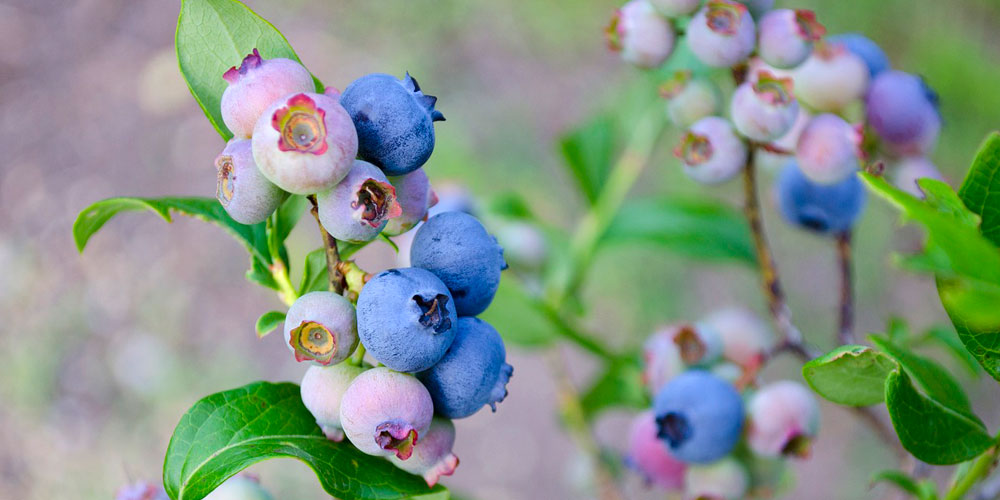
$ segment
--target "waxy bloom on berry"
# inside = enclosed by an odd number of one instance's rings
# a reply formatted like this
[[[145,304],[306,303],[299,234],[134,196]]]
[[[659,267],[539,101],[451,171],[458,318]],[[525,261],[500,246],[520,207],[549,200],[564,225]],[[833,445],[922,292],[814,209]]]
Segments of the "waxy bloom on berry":
[[[812,52],[814,42],[818,41],[825,32],[825,28],[816,21],[816,16],[812,11],[803,10],[779,9],[766,13],[759,23],[759,38],[758,53],[765,62],[777,68],[793,68],[804,62]]]
[[[724,182],[736,176],[746,164],[748,151],[745,143],[735,132],[727,120],[717,117],[706,117],[693,124],[674,150],[674,154],[680,159],[685,173],[694,180],[706,184],[716,184]]]
[[[361,451],[369,455],[386,456],[395,455],[398,459],[405,460],[411,458],[414,448],[430,428],[434,410],[431,398],[425,387],[413,376],[393,371],[385,367],[377,367],[366,371],[355,378],[343,396],[341,403],[341,424],[348,439]]]
[[[818,404],[812,392],[801,384],[791,381],[779,381],[765,386],[755,393],[748,404],[748,426],[747,441],[752,450],[760,455],[773,457],[782,456],[791,456],[804,457],[808,455],[811,440],[815,437],[818,431],[820,414]]]
[[[730,108],[733,122],[737,130],[744,136],[754,141],[769,142],[781,137],[791,129],[798,115],[799,106],[792,94],[792,83],[790,79],[777,78],[765,71],[756,76],[754,82],[746,81],[734,91]]]
[[[390,456],[390,461],[399,468],[408,472],[421,475],[429,487],[433,487],[443,476],[451,476],[459,464],[459,458],[452,452],[455,440],[455,427],[451,420],[435,417],[425,435],[420,437],[420,442],[414,446],[412,455],[407,460],[402,460],[394,456]]]
[[[860,166],[861,131],[835,114],[822,114],[812,118],[800,135],[796,149],[796,157],[800,169],[812,182],[823,184],[835,184],[856,173]]]
[[[942,121],[937,109],[937,96],[920,77],[900,71],[891,70],[881,73],[874,81],[866,99],[866,112],[868,121],[878,135],[892,151],[899,155],[912,156],[924,155],[930,152],[936,143]]]
[[[332,366],[323,366],[313,365],[308,368],[302,380],[301,387],[301,396],[303,403],[314,417],[328,439],[339,442],[343,439],[343,432],[340,420],[340,408],[343,395],[355,378],[363,372],[365,368],[347,363],[340,363]]]
[[[743,427],[744,413],[742,399],[732,384],[709,372],[700,370],[691,370],[680,375],[669,382],[659,391],[654,399],[654,410],[658,427],[658,435],[670,448],[672,455],[687,463],[711,463],[727,455],[739,441]]]
[[[235,139],[230,141],[215,161],[217,172],[217,198],[228,214],[235,220],[243,224],[255,224],[266,220],[278,207],[285,198],[286,193],[266,179],[259,171],[253,158],[250,139]]]
[[[221,97],[221,110],[223,121],[236,138],[250,138],[256,123],[265,110],[277,99],[293,93],[314,91],[315,87],[311,74],[298,62],[283,58],[263,59],[256,48],[252,54],[246,56],[239,67],[233,67],[224,73],[223,77],[229,84]]]
[[[349,174],[331,190],[317,195],[318,216],[325,229],[337,240],[359,243],[373,240],[388,223],[393,218],[402,214],[402,208],[397,200],[395,188],[391,185],[383,172],[372,164],[359,160],[355,160]]]
[[[667,115],[677,127],[688,128],[702,118],[717,114],[721,108],[721,99],[719,89],[709,79],[693,77],[691,71],[678,71],[675,76],[660,86],[660,94],[667,102],[666,107]]]
[[[843,45],[820,42],[803,64],[796,68],[794,75],[795,93],[798,100],[815,110],[827,112],[839,112],[848,105],[864,97],[869,85],[869,70],[863,59],[846,49]]]
[[[397,202],[401,208],[401,215],[391,218],[382,233],[392,236],[399,235],[410,230],[427,217],[429,209],[437,203],[438,199],[431,187],[424,169],[418,169],[405,175],[387,178],[389,182],[395,189]]]
[[[660,65],[670,56],[674,49],[676,36],[673,28],[669,21],[656,11],[648,0],[630,0],[615,13],[606,31],[609,45],[612,50],[620,51],[624,60],[642,68],[654,68]]]
[[[286,345],[294,354],[297,361],[311,361],[320,365],[331,365],[341,362],[351,355],[357,346],[358,340],[355,309],[347,298],[332,292],[317,291],[308,293],[298,298],[287,311],[284,327],[284,337]]]
[[[719,67],[730,67],[747,59],[754,49],[756,38],[754,21],[745,5],[727,0],[711,0],[693,17],[687,28],[688,42],[692,51],[699,60],[708,66]]]

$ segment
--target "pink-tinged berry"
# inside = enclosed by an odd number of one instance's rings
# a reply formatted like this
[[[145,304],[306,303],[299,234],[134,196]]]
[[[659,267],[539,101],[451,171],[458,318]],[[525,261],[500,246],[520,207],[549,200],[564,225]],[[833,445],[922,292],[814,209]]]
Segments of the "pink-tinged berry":
[[[880,73],[873,83],[866,99],[866,115],[869,123],[890,150],[898,155],[917,156],[929,153],[936,143],[942,121],[937,109],[937,97],[920,77],[900,71],[891,70]]]
[[[390,461],[399,468],[408,472],[421,475],[429,487],[435,486],[442,476],[451,476],[459,464],[459,458],[452,452],[455,440],[455,427],[451,420],[435,416],[426,435],[421,436],[419,444],[414,446],[412,455],[406,460],[400,460],[394,456],[390,456]]]
[[[777,78],[765,72],[758,75],[753,83],[745,82],[738,87],[733,94],[730,111],[735,128],[746,137],[757,142],[769,142],[781,137],[791,129],[798,115],[799,106],[792,94],[792,80]]]
[[[318,216],[325,229],[337,240],[358,243],[370,241],[376,237],[392,218],[399,217],[402,213],[402,208],[397,200],[396,189],[391,185],[383,172],[372,164],[361,160],[355,160],[353,166],[347,176],[331,190],[317,194]]]
[[[742,500],[748,491],[750,480],[749,474],[745,466],[733,458],[726,458],[712,464],[706,465],[691,465],[686,471],[685,478],[684,499],[689,500]]]
[[[164,488],[160,485],[144,481],[137,481],[137,482],[122,486],[115,493],[115,500],[169,500]]]
[[[429,429],[434,411],[433,402],[426,388],[415,377],[379,366],[366,371],[357,377],[345,393],[341,402],[341,424],[348,439],[361,451],[369,455],[382,456],[394,455],[403,461],[410,458],[416,445]]]
[[[336,364],[348,358],[358,345],[355,308],[347,298],[332,292],[317,291],[308,293],[298,298],[288,310],[284,325],[284,337],[286,346],[292,351],[297,361],[310,361],[323,366]]]
[[[253,156],[262,174],[272,182],[286,191],[298,194],[312,194],[331,189],[348,174],[358,150],[357,134],[350,117],[337,100],[326,95],[311,93],[294,93],[276,100],[258,119],[252,138]]]
[[[310,72],[298,62],[286,58],[263,59],[256,48],[251,55],[246,56],[239,67],[233,67],[224,73],[223,78],[229,83],[221,98],[221,112],[224,123],[236,138],[250,138],[258,119],[271,103],[283,96],[298,92],[311,92],[316,89]]]
[[[669,21],[659,14],[647,0],[631,0],[616,11],[606,31],[609,46],[612,50],[619,51],[624,60],[641,68],[653,68],[659,66],[670,56],[674,49],[676,36],[673,28]]]
[[[796,150],[796,159],[803,174],[811,181],[820,184],[835,184],[854,174],[860,167],[860,154],[861,134],[857,127],[851,125],[837,115],[829,114],[821,114],[811,119],[800,135]]]
[[[743,140],[737,135],[728,121],[718,117],[705,117],[691,126],[673,152],[680,159],[685,173],[694,180],[706,184],[719,184],[736,176],[743,168],[747,160],[747,147]]]
[[[679,127],[688,128],[702,118],[717,114],[721,108],[721,99],[719,89],[708,79],[693,77],[691,71],[678,71],[674,77],[660,86],[660,95],[667,101],[666,108],[667,114],[671,121]]]
[[[241,474],[232,477],[219,486],[214,491],[204,498],[204,500],[274,500],[269,492],[262,487],[259,480],[256,476],[248,474]]]
[[[918,180],[926,178],[933,179],[945,182],[946,180],[942,174],[930,160],[924,157],[912,157],[902,159],[895,167],[895,171],[893,177],[894,184],[899,188],[918,198],[924,198],[925,194],[918,184]]]
[[[235,139],[230,141],[215,161],[217,172],[217,198],[229,215],[235,220],[243,224],[255,224],[266,220],[278,207],[285,197],[286,193],[266,179],[259,171],[253,158],[250,139]]]
[[[692,51],[701,62],[711,67],[730,67],[745,60],[753,52],[756,37],[754,21],[745,5],[727,0],[709,0],[707,4],[695,15],[687,28],[688,42]]]
[[[827,44],[822,42],[817,44],[811,55],[794,72],[795,93],[798,100],[815,110],[826,112],[838,112],[850,104],[864,97],[869,85],[869,70],[863,59],[848,50],[841,44]]]
[[[771,142],[772,150],[759,149],[755,157],[755,161],[757,166],[771,172],[777,172],[781,170],[792,156],[794,156],[798,140],[812,116],[803,106],[799,106],[799,110],[795,121],[790,130],[781,137]]]
[[[813,50],[813,44],[824,35],[825,29],[816,19],[815,15],[812,11],[806,10],[779,9],[766,13],[759,22],[759,34],[758,53],[765,62],[777,68],[794,68],[806,60]]]
[[[647,483],[669,491],[679,491],[683,488],[686,465],[672,456],[667,446],[657,435],[658,429],[653,410],[648,410],[634,417],[628,439],[628,446],[625,462],[627,466],[640,474]]]
[[[774,336],[768,324],[757,315],[747,309],[734,307],[718,310],[705,317],[703,323],[714,329],[720,336],[722,345],[723,357],[745,369],[750,369],[758,367],[774,343]]]
[[[643,380],[653,394],[657,393],[661,387],[685,370],[689,366],[706,366],[718,360],[722,354],[723,346],[719,333],[713,328],[705,324],[677,323],[660,328],[646,340],[643,351],[644,361]]]
[[[818,432],[820,414],[818,404],[812,392],[799,383],[791,381],[780,381],[766,385],[753,395],[748,405],[748,425],[747,442],[754,452],[768,457],[791,456],[803,458],[809,455],[811,442]]]
[[[649,2],[661,15],[672,18],[689,15],[696,11],[701,4],[701,0],[649,0]]]
[[[392,236],[400,235],[412,229],[422,220],[426,220],[429,209],[437,203],[438,199],[431,187],[426,174],[423,169],[417,169],[410,173],[400,176],[388,177],[388,181],[395,189],[397,202],[401,208],[401,214],[397,217],[391,218],[383,229],[383,233]]]
[[[301,397],[304,404],[314,417],[328,439],[338,442],[342,440],[344,436],[340,418],[340,409],[343,396],[347,389],[356,377],[365,371],[365,368],[347,363],[340,363],[332,366],[310,366],[303,377],[301,385]]]

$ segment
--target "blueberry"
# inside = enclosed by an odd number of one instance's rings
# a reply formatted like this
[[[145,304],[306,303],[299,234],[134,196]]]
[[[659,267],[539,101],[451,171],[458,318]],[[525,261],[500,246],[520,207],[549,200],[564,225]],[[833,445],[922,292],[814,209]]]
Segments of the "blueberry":
[[[674,51],[676,35],[670,22],[654,9],[648,0],[631,0],[617,10],[607,29],[609,44],[612,50],[620,51],[624,60],[641,68],[654,68],[660,66]]]
[[[937,97],[920,77],[900,71],[890,70],[880,74],[873,83],[866,99],[867,106],[866,111],[867,120],[883,141],[899,155],[926,155],[935,145],[942,121],[937,109]]]
[[[438,202],[437,197],[431,187],[424,169],[418,169],[402,176],[389,177],[388,181],[395,188],[396,200],[401,207],[401,213],[399,217],[391,218],[382,233],[392,236],[401,234],[410,230],[427,217],[428,210]]]
[[[702,324],[709,326],[717,332],[721,338],[723,357],[745,369],[749,369],[759,366],[769,351],[774,341],[772,330],[766,322],[753,312],[744,308],[732,307],[714,311],[703,319]]]
[[[307,93],[294,93],[278,99],[265,110],[256,123],[252,139],[253,156],[262,174],[272,182],[286,191],[298,194],[313,194],[330,189],[347,176],[357,154],[358,138],[349,116],[335,99],[323,94]]]
[[[250,139],[235,139],[230,141],[215,161],[217,172],[217,198],[229,215],[238,222],[245,224],[254,224],[265,221],[278,207],[285,198],[286,193],[266,179],[259,171],[253,159]]]
[[[794,88],[797,99],[815,110],[827,112],[840,112],[847,106],[864,97],[869,84],[869,71],[863,59],[847,50],[844,46],[838,44],[818,43],[807,60],[794,70]]]
[[[747,441],[751,449],[759,455],[772,457],[785,456],[806,457],[809,453],[810,444],[818,431],[820,414],[818,404],[812,392],[799,383],[791,381],[779,381],[764,386],[753,395],[748,404],[748,426]]]
[[[385,367],[376,367],[368,370],[356,377],[343,395],[340,408],[340,420],[346,437],[361,451],[370,455],[387,457],[393,455],[402,460],[409,459],[422,438],[430,428],[434,410],[431,398],[424,386],[413,376],[397,372]]]
[[[228,82],[228,86],[223,92],[220,105],[223,122],[236,138],[250,138],[256,123],[265,110],[277,99],[290,94],[300,92],[313,92],[315,88],[312,76],[307,69],[297,62],[286,58],[263,59],[255,47],[252,54],[246,56],[239,67],[231,67],[222,77]]]
[[[401,460],[394,456],[390,456],[390,461],[399,468],[408,472],[422,475],[429,487],[433,487],[442,476],[451,476],[459,464],[458,458],[452,451],[455,440],[455,427],[451,420],[435,417],[432,421],[429,429],[414,447],[412,455],[407,460]]]
[[[732,119],[736,129],[744,136],[754,141],[769,142],[780,138],[792,128],[799,114],[799,105],[792,94],[792,79],[775,77],[766,71],[762,71],[756,77],[754,82],[747,81],[737,87],[733,95],[730,108]]]
[[[625,464],[643,476],[647,483],[669,491],[679,491],[683,488],[686,465],[671,455],[668,448],[657,436],[658,429],[653,412],[649,410],[641,413],[633,418],[627,444],[627,454],[625,458]]]
[[[826,38],[827,42],[833,44],[840,44],[846,47],[846,49],[861,58],[865,63],[869,70],[870,77],[874,79],[877,75],[890,68],[890,63],[889,59],[883,50],[873,41],[865,36],[858,33],[845,33],[830,36]]]
[[[317,195],[318,215],[325,229],[337,240],[359,243],[373,240],[391,220],[402,214],[402,209],[397,200],[396,191],[381,170],[367,162],[355,160],[347,176],[332,189]]]
[[[429,270],[444,282],[454,298],[457,314],[461,316],[475,316],[484,311],[490,304],[498,288],[501,271],[506,268],[501,247],[476,218],[463,212],[446,212],[433,216],[419,227],[412,243],[410,257],[413,266]]]
[[[660,94],[667,102],[666,107],[667,115],[677,127],[688,128],[702,118],[717,114],[721,108],[721,101],[720,92],[715,84],[707,78],[693,77],[691,71],[678,71],[672,78],[660,86]]]
[[[408,73],[402,81],[391,75],[375,73],[366,75],[354,81],[345,89],[340,98],[340,103],[348,112],[357,130],[359,145],[358,154],[360,158],[379,167],[389,176],[404,175],[422,166],[429,158],[434,148],[435,138],[433,122],[445,119],[443,115],[434,109],[436,97],[422,94],[416,81]]]
[[[487,404],[496,411],[496,404],[502,401],[507,394],[506,385],[514,370],[505,361],[506,354],[502,339],[493,327],[478,318],[460,317],[458,321],[458,331],[452,344],[443,358],[427,371],[419,373],[418,377],[428,389],[434,401],[435,410],[438,414],[451,419],[469,417]]]
[[[687,28],[688,43],[695,56],[706,65],[714,67],[730,67],[747,59],[755,47],[756,37],[754,20],[745,5],[727,0],[710,0],[692,19]]]
[[[308,293],[298,298],[288,310],[284,325],[284,337],[286,345],[294,354],[297,361],[310,361],[324,366],[338,363],[348,358],[357,347],[358,339],[355,310],[349,300],[333,292],[317,291]]]
[[[815,15],[812,11],[806,10],[778,9],[767,13],[759,21],[759,40],[758,53],[765,62],[777,68],[793,68],[805,61],[812,51],[814,42],[820,39],[825,32],[824,27],[816,21]]]
[[[674,324],[660,328],[647,338],[643,346],[643,381],[653,396],[668,382],[684,371],[686,367],[682,358],[680,349],[674,339],[679,331],[687,326],[684,324]]]
[[[416,372],[429,368],[443,356],[455,337],[457,318],[453,299],[445,284],[429,271],[418,268],[390,269],[377,275],[363,287],[358,299],[358,331],[363,343],[374,358],[391,369],[403,372]]]
[[[796,160],[802,171],[811,181],[823,184],[833,184],[855,174],[860,167],[860,153],[861,135],[859,130],[837,115],[831,114],[822,114],[812,118],[799,135],[796,147]]]
[[[855,174],[837,183],[827,185],[814,183],[805,176],[794,161],[790,161],[780,174],[777,183],[777,197],[779,210],[788,223],[822,234],[837,234],[849,230],[857,220],[865,205],[866,194],[861,182]]]
[[[658,435],[669,447],[674,456],[687,463],[708,463],[716,461],[729,453],[740,439],[743,426],[743,403],[739,394],[731,384],[706,371],[693,370],[676,377],[661,389],[654,399],[654,410],[658,427]]]
[[[312,414],[327,437],[332,440],[338,442],[343,439],[343,432],[340,420],[340,409],[343,396],[347,389],[356,377],[366,370],[365,368],[347,363],[342,363],[332,366],[310,366],[303,377],[301,385],[301,396],[303,403]]]
[[[743,140],[737,136],[730,123],[723,118],[711,116],[703,118],[690,127],[678,146],[674,150],[674,154],[681,159],[683,170],[692,179],[705,184],[718,184],[729,180],[741,172],[747,161],[748,150]]]

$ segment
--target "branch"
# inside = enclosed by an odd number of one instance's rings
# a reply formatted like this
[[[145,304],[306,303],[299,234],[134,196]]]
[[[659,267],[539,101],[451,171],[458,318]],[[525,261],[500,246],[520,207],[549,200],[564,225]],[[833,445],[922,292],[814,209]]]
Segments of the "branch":
[[[837,254],[839,266],[841,284],[840,305],[840,318],[837,342],[842,345],[852,344],[856,342],[854,334],[853,280],[851,251],[852,234],[850,230],[837,234],[836,241]]]
[[[327,263],[328,279],[331,290],[342,295],[345,285],[345,280],[340,268],[340,259],[337,240],[330,235],[323,226],[319,218],[317,201],[315,195],[309,195],[308,198],[312,205],[311,212],[317,223],[324,242]]]

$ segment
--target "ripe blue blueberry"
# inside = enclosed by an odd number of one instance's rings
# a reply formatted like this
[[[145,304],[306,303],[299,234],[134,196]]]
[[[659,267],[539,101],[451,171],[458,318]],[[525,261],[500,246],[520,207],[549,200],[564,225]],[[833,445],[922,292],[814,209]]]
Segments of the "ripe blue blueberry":
[[[759,22],[759,38],[758,53],[765,62],[777,68],[792,68],[802,63],[811,54],[813,47],[813,43],[820,39],[825,32],[825,28],[816,21],[815,15],[812,11],[806,10],[779,9],[766,13]]]
[[[820,42],[815,47],[812,53],[794,72],[794,84],[795,94],[798,100],[818,111],[839,112],[852,103],[864,97],[869,84],[869,70],[864,61],[841,45]]]
[[[690,47],[695,56],[706,65],[714,67],[729,67],[747,59],[754,49],[756,37],[754,20],[745,5],[727,0],[711,0],[693,17],[687,28],[687,36]]]
[[[654,410],[658,427],[658,435],[669,447],[675,457],[687,463],[709,463],[720,459],[729,453],[740,439],[744,421],[743,403],[740,395],[730,383],[706,371],[692,370],[678,376],[663,387],[654,399]]]
[[[455,300],[455,308],[459,316],[475,316],[486,310],[493,298],[499,285],[501,271],[506,268],[502,249],[476,218],[463,212],[446,212],[432,217],[419,227],[412,243],[410,256],[412,265],[432,272],[447,286]]]
[[[920,77],[900,71],[890,70],[882,73],[877,77],[872,85],[866,100],[867,106],[866,111],[867,119],[880,138],[897,153],[905,155],[922,155],[928,153],[936,142],[941,123],[940,116],[937,109],[937,97]]]
[[[350,115],[358,134],[358,154],[360,158],[377,166],[390,176],[404,175],[422,166],[429,158],[434,148],[435,138],[433,122],[444,120],[444,116],[434,108],[436,97],[423,94],[416,81],[408,73],[402,81],[391,75],[375,73],[363,76],[350,84],[341,95],[340,102]]]
[[[670,22],[654,9],[648,0],[631,0],[617,10],[606,31],[611,50],[620,51],[623,60],[642,68],[654,68],[662,64],[674,50],[676,35]]]
[[[717,184],[730,180],[742,170],[747,160],[748,149],[745,143],[735,132],[729,122],[723,118],[711,116],[703,118],[690,127],[678,146],[674,149],[674,153],[681,161],[684,172],[693,179],[703,184]]]
[[[355,160],[348,175],[331,190],[317,194],[318,216],[325,229],[337,240],[359,243],[369,241],[375,238],[391,219],[402,215],[402,209],[397,200],[395,188],[391,185],[383,172],[371,164],[360,160]]]
[[[259,171],[253,159],[250,139],[235,139],[230,141],[215,161],[217,172],[217,198],[230,216],[235,220],[244,224],[254,224],[265,221],[277,208],[285,198],[286,193],[266,179]]]
[[[355,309],[348,299],[336,293],[323,291],[309,292],[298,298],[288,310],[283,329],[286,346],[293,352],[297,361],[310,361],[322,365],[330,365],[339,363],[351,355],[357,346],[358,340]]]
[[[496,412],[496,404],[503,401],[507,394],[506,385],[513,372],[512,366],[505,362],[506,354],[502,339],[493,327],[478,318],[462,317],[458,319],[458,331],[452,344],[443,358],[431,368],[417,375],[427,388],[434,402],[435,411],[440,415],[453,419],[468,417],[487,404]]]
[[[833,44],[840,44],[863,60],[868,68],[872,81],[879,74],[890,68],[890,62],[884,51],[874,42],[870,39],[858,33],[845,33],[826,37],[827,42]]]
[[[769,142],[780,138],[792,128],[799,114],[799,106],[792,94],[792,79],[778,78],[763,70],[756,78],[754,82],[748,81],[738,86],[733,94],[730,110],[735,128],[744,136],[754,141]]]
[[[358,299],[358,331],[362,342],[374,358],[391,369],[403,372],[417,372],[429,368],[443,356],[455,337],[457,318],[453,299],[445,284],[432,273],[421,268],[399,268],[385,271],[375,276],[363,287]]]
[[[777,183],[777,194],[778,206],[784,219],[791,224],[822,234],[836,234],[849,230],[854,224],[863,210],[866,199],[866,194],[861,182],[855,174],[835,184],[816,184],[805,176],[794,161],[790,161],[780,174]]]
[[[860,153],[861,135],[859,130],[837,115],[831,114],[822,114],[812,118],[800,134],[796,147],[796,159],[803,173],[814,182],[825,184],[835,184],[854,174],[860,167]]]
[[[667,114],[671,121],[679,127],[688,128],[702,118],[716,114],[720,111],[722,103],[719,90],[710,79],[693,77],[691,71],[678,71],[675,76],[660,86],[660,95],[667,101],[666,108]]]

